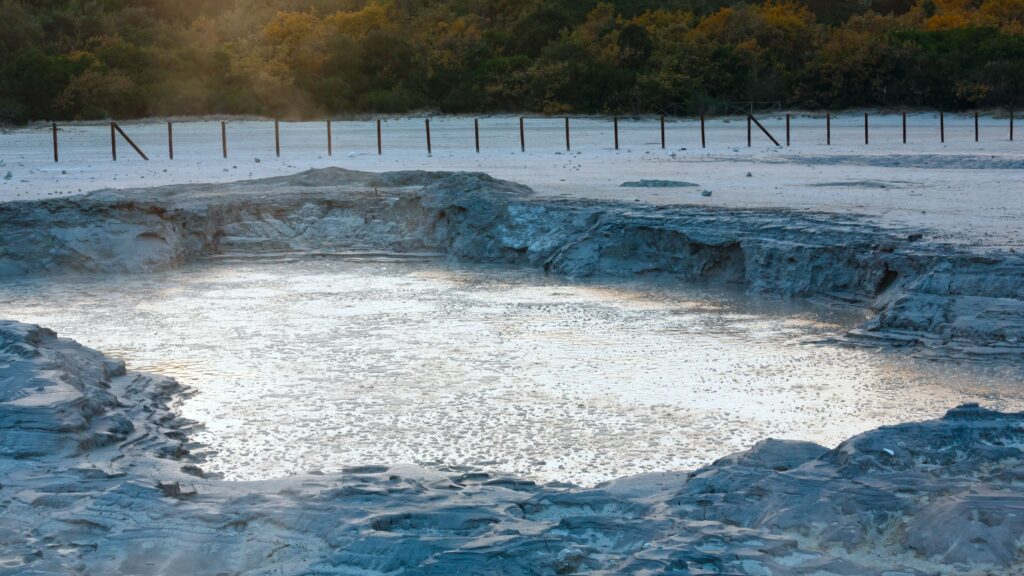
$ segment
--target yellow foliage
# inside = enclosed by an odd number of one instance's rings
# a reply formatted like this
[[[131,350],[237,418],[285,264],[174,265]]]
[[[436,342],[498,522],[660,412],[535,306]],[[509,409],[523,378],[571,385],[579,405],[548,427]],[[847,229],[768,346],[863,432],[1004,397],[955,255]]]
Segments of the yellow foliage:
[[[999,27],[1003,32],[1020,34],[1024,32],[1024,0],[985,0],[977,11],[979,22],[985,25]]]
[[[709,38],[726,42],[743,43],[755,38],[762,47],[769,45],[777,45],[791,49],[800,48],[796,44],[812,40],[815,33],[815,19],[813,14],[804,6],[791,2],[773,2],[751,8],[724,8],[704,19],[696,28],[696,32]]]
[[[323,23],[328,33],[343,34],[355,38],[361,38],[373,30],[386,29],[393,26],[384,6],[374,4],[369,5],[358,11],[350,12],[338,12],[324,19]]]
[[[285,12],[278,12],[275,16],[263,29],[263,35],[270,44],[283,46],[290,50],[301,44],[314,35],[321,23],[314,15],[307,13]]]
[[[611,4],[601,2],[596,5],[588,14],[584,22],[579,25],[578,30],[583,33],[588,35],[597,36],[605,29],[615,24],[617,20],[615,9]]]
[[[207,48],[215,46],[219,43],[219,38],[217,22],[208,16],[201,15],[194,20],[184,32],[187,36],[189,40],[189,45],[199,47],[205,47]]]
[[[963,28],[968,26],[972,23],[969,15],[960,13],[953,13],[945,14],[935,14],[925,22],[924,29],[929,31],[940,30],[945,30]]]
[[[934,14],[924,22],[924,30],[940,30],[953,29],[965,27],[970,24],[970,6],[967,0],[931,0],[934,7]]]
[[[731,31],[736,28],[737,15],[737,11],[730,7],[725,7],[708,16],[698,24],[696,30],[702,34],[712,37],[719,37],[726,36]]]
[[[482,33],[475,23],[464,17],[460,17],[450,20],[438,20],[422,34],[418,36],[420,44],[428,47],[428,61],[433,64],[449,67],[461,64],[467,52],[473,49],[482,39]]]
[[[792,2],[771,2],[758,7],[757,10],[766,25],[773,28],[791,30],[798,30],[812,27],[815,23],[815,18],[812,12],[805,6]]]
[[[689,11],[670,11],[662,9],[647,11],[642,14],[631,19],[628,23],[643,27],[651,38],[658,38],[665,41],[680,42],[684,41],[688,32],[693,26],[696,20],[694,14]]]

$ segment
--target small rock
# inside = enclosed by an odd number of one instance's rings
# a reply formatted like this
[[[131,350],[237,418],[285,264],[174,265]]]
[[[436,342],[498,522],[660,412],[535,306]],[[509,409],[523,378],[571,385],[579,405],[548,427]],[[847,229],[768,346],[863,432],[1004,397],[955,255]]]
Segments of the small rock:
[[[260,158],[255,158],[255,163],[261,163],[261,162]]]
[[[166,483],[162,482],[158,482],[157,487],[163,492],[164,496],[169,497],[180,497],[181,491],[180,484],[177,482],[172,482]]]
[[[6,175],[4,177],[5,180],[11,180],[13,177],[13,175],[11,171],[7,171]]]
[[[181,471],[187,474],[201,478],[204,478],[204,473],[201,468],[193,464],[187,464],[181,467]]]
[[[752,173],[751,172],[747,172],[745,176],[749,178],[752,177]]]
[[[561,550],[554,561],[555,574],[567,574],[578,573],[586,561],[587,556],[577,549],[573,548]]]
[[[712,191],[710,190],[706,190],[706,189],[701,191],[701,195],[705,197],[709,197],[712,196]]]
[[[197,495],[197,491],[195,489],[187,491],[182,490],[179,482],[175,481],[173,482],[158,482],[157,486],[163,493],[165,497],[179,498],[184,498]]]

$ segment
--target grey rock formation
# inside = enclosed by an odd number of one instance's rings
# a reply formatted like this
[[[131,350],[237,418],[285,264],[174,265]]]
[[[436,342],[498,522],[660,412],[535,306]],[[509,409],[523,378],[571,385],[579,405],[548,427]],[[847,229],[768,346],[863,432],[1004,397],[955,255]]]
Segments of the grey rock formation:
[[[809,443],[767,440],[697,471],[657,473],[621,479],[588,489],[536,483],[498,475],[454,470],[428,471],[410,467],[364,466],[334,474],[240,483],[205,478],[189,460],[188,424],[168,410],[184,391],[165,377],[123,372],[123,365],[36,326],[0,323],[0,436],[5,442],[0,458],[0,571],[19,574],[665,574],[890,574],[1024,574],[1024,494],[1021,490],[1024,414],[1000,414],[971,405],[957,408],[940,420],[887,427],[854,437],[832,450]],[[30,419],[20,417],[25,406],[35,407]]]
[[[637,181],[629,181],[621,183],[621,187],[632,188],[669,188],[692,187],[697,187],[699,184],[683,181],[663,180],[652,180],[645,179]]]
[[[0,320],[0,457],[19,459],[40,456],[72,456],[97,448],[123,441],[135,431],[132,414],[126,412],[120,400],[124,399],[137,403],[136,408],[147,411],[147,419],[168,416],[167,408],[146,395],[164,396],[180,390],[179,384],[169,378],[127,376],[123,362],[108,359],[98,352],[84,348],[74,342],[59,338],[52,331],[36,326]]]
[[[222,252],[378,250],[445,253],[457,259],[541,267],[550,272],[572,276],[667,275],[683,281],[734,284],[755,293],[804,298],[870,310],[878,316],[847,336],[846,342],[870,345],[913,345],[946,354],[976,357],[1019,356],[1024,352],[1023,258],[1010,254],[976,255],[924,240],[921,231],[879,228],[862,217],[685,206],[668,207],[609,202],[538,199],[529,189],[480,174],[409,172],[375,174],[326,169],[287,177],[219,185],[183,185],[141,190],[103,191],[77,197],[0,205],[0,277],[63,271],[133,272],[161,269]]]
[[[1000,414],[970,404],[950,411],[942,420],[886,427],[857,436],[828,451],[763,442],[747,452],[724,459],[694,473],[671,503],[690,512],[702,510],[708,519],[738,526],[799,534],[801,541],[822,548],[837,546],[849,551],[857,548],[901,550],[955,565],[978,562],[1008,569],[1021,566],[1020,534],[1024,533],[1024,495],[1013,485],[1024,471],[1019,461],[1024,433],[1020,414]]]

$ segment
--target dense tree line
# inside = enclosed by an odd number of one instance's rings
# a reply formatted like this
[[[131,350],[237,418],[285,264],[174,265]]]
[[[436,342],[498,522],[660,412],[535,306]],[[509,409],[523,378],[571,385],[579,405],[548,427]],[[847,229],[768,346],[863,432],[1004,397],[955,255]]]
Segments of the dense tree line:
[[[1024,75],[1024,0],[821,0],[746,2],[739,0],[25,0],[0,0],[0,122],[52,119],[126,118],[150,115],[251,114],[291,116],[423,110],[446,112],[531,111],[549,113],[640,113],[669,107],[696,112],[730,101],[777,101],[792,107],[908,106],[952,109],[1020,104]]]

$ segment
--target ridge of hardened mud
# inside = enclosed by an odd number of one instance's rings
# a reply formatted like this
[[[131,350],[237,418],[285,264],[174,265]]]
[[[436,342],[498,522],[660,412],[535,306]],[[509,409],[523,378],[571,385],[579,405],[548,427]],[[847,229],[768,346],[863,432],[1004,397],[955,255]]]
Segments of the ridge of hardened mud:
[[[172,379],[126,371],[123,364],[36,326],[0,321],[0,357],[16,377],[0,379],[0,394],[22,398],[22,403],[0,402],[0,471],[5,472],[0,522],[14,537],[0,540],[6,568],[40,574],[131,574],[314,573],[407,574],[499,573],[514,575],[569,573],[617,574],[655,572],[801,575],[1023,573],[1019,536],[1024,527],[1024,499],[1020,491],[1024,414],[1000,413],[965,404],[937,420],[884,427],[858,435],[831,449],[807,442],[768,439],[692,472],[661,472],[618,479],[592,488],[547,484],[481,471],[421,469],[409,466],[368,465],[257,482],[230,482],[206,476],[189,453],[191,423],[175,416],[168,406],[183,390]]]
[[[876,345],[914,345],[974,356],[1020,356],[1024,339],[1024,261],[1014,254],[977,255],[924,239],[924,231],[878,227],[862,216],[689,206],[655,206],[622,202],[536,198],[526,187],[477,173],[397,172],[377,174],[324,168],[291,176],[229,184],[183,185],[124,191],[100,191],[84,196],[0,205],[0,277],[45,272],[144,272],[177,266],[202,257],[225,252],[360,250],[443,253],[461,260],[533,267],[568,277],[670,276],[681,281],[742,285],[748,292],[814,300],[880,312],[879,316],[850,334],[849,342]]]

